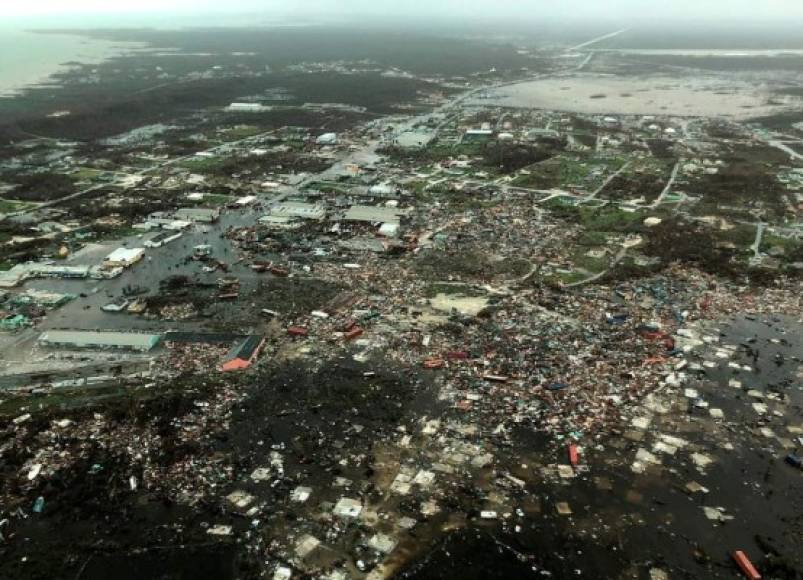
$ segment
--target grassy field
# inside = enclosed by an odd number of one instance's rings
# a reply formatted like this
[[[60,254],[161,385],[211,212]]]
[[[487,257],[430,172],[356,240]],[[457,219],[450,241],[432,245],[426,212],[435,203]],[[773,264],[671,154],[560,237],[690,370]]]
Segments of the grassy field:
[[[88,168],[80,168],[76,173],[72,174],[73,178],[78,181],[91,181],[97,178],[97,177],[104,172],[99,170]]]
[[[33,203],[19,201],[0,199],[0,214],[4,214],[11,213],[24,210],[29,209],[37,205]]]
[[[517,186],[543,189],[554,188],[573,188],[588,192],[594,191],[601,185],[607,177],[618,170],[626,163],[627,159],[620,157],[606,157],[591,155],[566,154],[560,155],[531,167],[530,174],[519,175],[513,182]]]
[[[225,162],[225,159],[215,157],[215,158],[202,158],[193,158],[182,161],[179,165],[195,173],[207,173],[212,172],[219,167]]]
[[[225,141],[236,141],[261,134],[265,131],[263,128],[251,125],[240,125],[222,131],[217,135]]]

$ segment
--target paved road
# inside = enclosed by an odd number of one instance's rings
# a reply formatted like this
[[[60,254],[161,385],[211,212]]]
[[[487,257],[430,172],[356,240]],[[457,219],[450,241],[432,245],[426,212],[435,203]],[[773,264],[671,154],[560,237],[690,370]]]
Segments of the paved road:
[[[567,52],[577,51],[590,46],[609,39],[613,38],[622,34],[630,29],[622,29],[593,39],[576,46],[570,48]]]
[[[623,245],[620,250],[606,269],[583,280],[576,282],[564,285],[564,288],[573,288],[588,284],[600,279],[613,269],[627,255],[627,246]]]
[[[662,203],[664,198],[669,194],[677,178],[681,164],[681,161],[678,161],[675,165],[672,172],[669,180],[659,196],[650,206],[653,208],[658,207]]]
[[[611,182],[629,168],[632,162],[628,161],[621,168],[611,175],[594,191],[585,198],[586,202],[595,199],[599,193],[605,189]]]
[[[797,152],[782,142],[777,140],[771,140],[766,142],[771,146],[780,150],[788,154],[793,158],[797,160],[803,160],[803,155]]]
[[[753,263],[760,263],[762,259],[760,253],[760,249],[763,236],[767,224],[760,222],[756,225],[756,236],[753,244],[750,248],[754,254],[750,261]]]

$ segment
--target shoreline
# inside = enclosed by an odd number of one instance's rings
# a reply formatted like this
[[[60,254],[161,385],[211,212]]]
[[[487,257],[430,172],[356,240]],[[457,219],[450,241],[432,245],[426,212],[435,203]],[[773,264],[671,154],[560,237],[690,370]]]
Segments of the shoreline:
[[[59,86],[57,75],[63,74],[80,65],[98,65],[114,58],[123,57],[134,52],[148,49],[149,45],[144,42],[110,41],[75,32],[54,32],[42,30],[9,28],[4,30],[0,40],[0,99],[18,97],[24,94],[26,90],[43,86]],[[27,50],[27,58],[23,61],[14,60],[9,56],[4,58],[2,54],[12,54],[6,47],[13,47],[16,54]]]

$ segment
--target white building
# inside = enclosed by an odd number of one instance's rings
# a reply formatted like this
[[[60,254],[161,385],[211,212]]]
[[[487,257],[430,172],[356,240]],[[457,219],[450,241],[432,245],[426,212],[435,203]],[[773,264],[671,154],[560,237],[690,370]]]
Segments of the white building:
[[[207,223],[214,223],[220,216],[220,210],[215,208],[179,208],[173,216],[175,220],[183,221]]]
[[[320,220],[326,216],[326,209],[320,204],[315,204],[299,202],[282,202],[270,208],[270,216],[297,218]]]
[[[235,204],[242,207],[249,205],[258,200],[256,196],[251,195],[249,196],[245,196],[240,198],[235,201]]]
[[[342,219],[349,221],[390,224],[399,224],[401,218],[409,214],[409,210],[392,207],[374,206],[364,206],[356,205],[349,208]]]
[[[227,111],[232,112],[249,112],[251,113],[267,111],[271,110],[271,107],[266,107],[261,104],[257,103],[237,102],[232,102],[226,109]]]
[[[123,349],[143,351],[148,351],[157,346],[161,339],[160,335],[119,332],[111,332],[53,330],[43,333],[39,338],[39,342],[48,346],[70,348],[111,349]]]
[[[145,256],[145,248],[118,248],[104,259],[103,264],[104,268],[115,268],[120,267],[127,268],[139,262]]]
[[[178,239],[183,235],[180,231],[170,231],[169,230],[161,232],[152,238],[144,242],[144,245],[149,248],[158,248]]]
[[[319,136],[318,136],[316,140],[316,144],[320,145],[329,146],[338,144],[338,137],[336,133],[325,133]]]

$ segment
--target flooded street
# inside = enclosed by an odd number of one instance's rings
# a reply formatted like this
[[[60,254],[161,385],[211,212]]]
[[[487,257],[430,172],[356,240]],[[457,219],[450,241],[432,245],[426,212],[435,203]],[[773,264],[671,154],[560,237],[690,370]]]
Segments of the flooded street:
[[[653,413],[643,410],[651,425],[646,429],[619,427],[583,447],[583,464],[576,477],[561,480],[550,466],[564,461],[562,449],[515,447],[511,455],[534,459],[525,471],[510,458],[509,469],[530,475],[526,488],[518,494],[517,503],[532,506],[510,513],[499,531],[495,523],[477,524],[447,535],[428,555],[402,575],[406,578],[500,578],[521,577],[652,578],[650,570],[664,571],[668,578],[735,578],[729,554],[738,549],[750,553],[773,552],[773,569],[765,571],[774,578],[798,578],[803,564],[799,548],[803,539],[803,498],[800,494],[801,473],[783,461],[787,451],[803,448],[803,388],[800,375],[803,338],[798,321],[789,318],[741,317],[723,323],[719,343],[737,345],[737,353],[727,362],[705,372],[687,387],[698,390],[699,398],[692,400],[682,393],[656,395],[648,406],[667,412]],[[641,448],[654,457],[641,473],[634,473],[631,463]],[[757,414],[751,403],[764,400],[771,410],[768,417]],[[554,506],[566,501],[572,514],[560,515]],[[713,419],[709,409],[722,409],[725,418]],[[729,363],[752,366],[753,371],[735,370]]]

